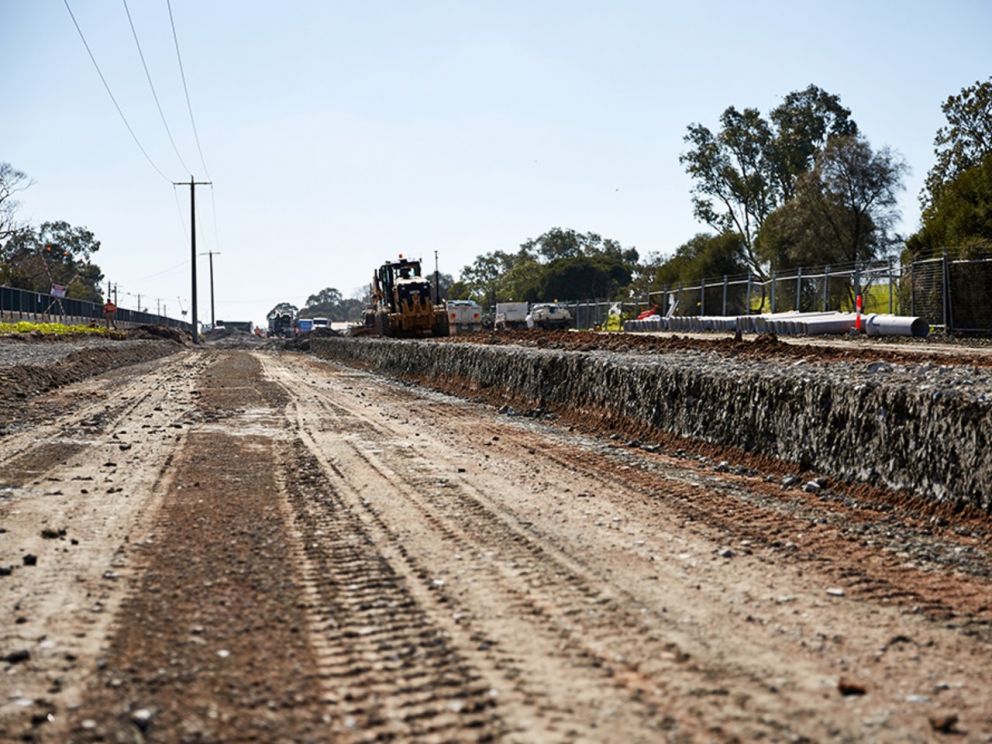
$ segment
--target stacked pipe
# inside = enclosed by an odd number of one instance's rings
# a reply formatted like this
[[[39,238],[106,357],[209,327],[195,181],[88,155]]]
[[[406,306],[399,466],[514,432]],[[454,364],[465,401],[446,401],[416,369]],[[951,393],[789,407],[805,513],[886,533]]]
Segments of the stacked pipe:
[[[791,311],[771,314],[734,316],[674,316],[666,319],[658,315],[639,320],[629,320],[624,323],[624,331],[631,332],[673,331],[678,332],[703,332],[712,331],[752,333],[774,333],[778,335],[808,335],[849,334],[855,329],[856,313],[828,312],[804,313]],[[918,317],[881,314],[862,315],[862,328],[869,336],[902,336],[927,337],[930,328],[924,319]]]

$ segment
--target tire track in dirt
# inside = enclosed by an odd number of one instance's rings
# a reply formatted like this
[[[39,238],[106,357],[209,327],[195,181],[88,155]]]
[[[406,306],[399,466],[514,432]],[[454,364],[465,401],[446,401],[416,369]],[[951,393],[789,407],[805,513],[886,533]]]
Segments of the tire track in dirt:
[[[188,411],[196,365],[170,358],[151,366],[123,387],[109,386],[125,400],[118,407],[102,407],[103,388],[98,380],[80,384],[95,393],[99,401],[68,412],[40,429],[38,443],[26,432],[13,437],[22,452],[16,462],[0,465],[0,481],[20,483],[0,507],[4,530],[0,537],[0,560],[12,573],[1,580],[0,609],[7,620],[0,631],[0,654],[22,650],[30,655],[23,663],[9,664],[0,680],[0,738],[62,740],[66,708],[77,703],[110,626],[111,619],[136,573],[131,565],[134,544],[150,520],[169,481],[169,467],[185,433],[170,426]],[[81,413],[85,417],[87,438],[72,443],[71,454],[49,439],[63,435]],[[143,395],[143,386],[161,390],[160,396]],[[34,565],[23,565],[23,555],[36,556]],[[29,462],[31,484],[22,481]]]
[[[142,575],[115,618],[111,640],[81,706],[73,712],[69,726],[74,741],[137,740],[160,741],[273,740],[315,740],[327,726],[318,692],[320,687],[296,570],[275,476],[280,442],[286,437],[278,411],[278,391],[257,381],[258,364],[243,354],[213,355],[198,382],[200,414],[209,423],[193,428],[172,467],[172,479],[153,527],[139,547]]]
[[[410,740],[483,741],[497,738],[503,731],[495,700],[488,687],[409,593],[403,578],[395,572],[355,513],[343,501],[315,458],[299,441],[290,451],[292,465],[283,472],[299,536],[306,585],[312,590],[311,621],[317,632],[317,645],[322,678],[329,691],[325,701],[333,712],[331,732],[337,737],[362,741]]]
[[[766,600],[776,609],[770,611],[763,606],[753,619],[748,613],[741,637],[756,641],[773,633],[781,638],[782,653],[798,640],[797,655],[793,664],[796,674],[802,668],[812,649],[820,655],[829,650],[830,634],[824,635],[809,622],[801,621],[810,606],[813,616],[850,616],[854,610],[868,622],[859,632],[850,626],[850,617],[844,619],[848,634],[865,635],[865,640],[848,649],[849,641],[838,640],[839,669],[859,668],[861,658],[880,667],[873,674],[887,688],[893,685],[892,674],[903,674],[907,680],[895,684],[908,685],[917,672],[907,674],[912,668],[933,675],[953,675],[958,662],[958,673],[969,668],[969,674],[976,675],[975,660],[982,655],[981,649],[954,639],[961,630],[946,627],[947,621],[922,609],[915,615],[911,602],[915,601],[911,582],[922,576],[937,590],[943,581],[935,566],[903,567],[905,558],[884,551],[887,542],[895,544],[900,540],[898,516],[874,510],[871,504],[850,506],[849,501],[822,502],[815,496],[793,492],[782,492],[778,486],[764,483],[760,478],[729,473],[713,474],[712,468],[659,452],[628,452],[626,448],[616,448],[618,455],[605,452],[611,445],[600,442],[576,447],[576,437],[543,425],[511,421],[488,413],[480,419],[479,407],[455,402],[444,402],[440,396],[422,394],[414,388],[376,380],[366,374],[335,365],[301,360],[308,383],[299,387],[297,394],[311,409],[314,403],[324,408],[324,415],[312,414],[309,428],[327,455],[333,453],[330,464],[339,467],[353,482],[358,471],[348,460],[358,463],[363,457],[384,471],[371,482],[357,481],[355,496],[377,508],[382,520],[393,525],[394,540],[412,545],[409,536],[415,529],[406,529],[402,517],[392,513],[398,506],[391,501],[376,498],[377,487],[373,485],[395,471],[410,476],[411,482],[397,476],[390,490],[404,489],[403,494],[429,490],[434,479],[436,485],[439,463],[431,461],[419,475],[410,465],[407,452],[413,448],[435,457],[445,451],[465,457],[471,472],[519,476],[521,472],[550,477],[552,484],[522,485],[524,492],[546,492],[550,495],[574,485],[576,491],[593,483],[590,493],[575,493],[575,506],[581,514],[585,504],[595,503],[586,497],[597,493],[594,502],[602,506],[616,505],[624,519],[617,531],[635,538],[636,522],[642,520],[647,524],[670,524],[667,529],[678,528],[673,535],[678,542],[685,542],[683,535],[705,534],[717,545],[734,545],[734,551],[751,557],[734,559],[735,566],[744,560],[766,566],[777,575],[779,566],[785,566],[791,579],[780,583],[820,584],[820,588],[837,585],[841,577],[835,567],[861,570],[867,562],[873,573],[898,568],[886,579],[891,585],[891,591],[876,587],[862,591],[855,580],[845,588],[851,599],[832,605],[805,595],[790,596],[787,590]],[[574,544],[561,541],[561,535],[530,523],[528,514],[514,514],[516,506],[507,511],[505,502],[500,508],[511,525],[544,546],[556,546],[587,569],[594,566],[603,579],[602,564],[609,556],[577,557]],[[857,521],[870,526],[872,514],[890,522],[879,527],[881,533],[869,533],[879,538],[879,545],[862,546],[852,553],[852,547],[859,547],[857,539],[843,531],[845,513],[859,514]],[[424,497],[429,515],[421,511],[414,517],[429,524],[433,517],[443,523],[431,527],[444,534],[443,502],[432,492]],[[862,702],[866,723],[859,725],[852,721],[852,730],[867,735],[880,719],[877,706],[881,699],[869,697]],[[838,712],[839,707],[832,702],[824,709],[822,701],[809,710],[796,710],[795,722],[808,716],[824,726],[831,720],[824,710]],[[453,474],[452,461],[448,460],[441,468],[447,467],[459,489],[484,501],[486,494],[475,494],[470,488],[478,479],[474,476]],[[903,616],[902,629],[880,638],[874,648],[866,637],[880,635],[895,618],[886,608],[895,604]],[[972,599],[964,599],[964,612],[973,603],[981,611],[981,601],[988,601],[989,594],[987,582],[974,579]],[[927,730],[926,718],[911,717],[890,732],[898,738],[914,731]],[[953,694],[963,707],[971,706],[972,722],[983,707],[973,696]],[[454,519],[454,533],[463,527],[473,537],[485,534],[482,523],[462,523]],[[645,554],[659,549],[650,536],[645,534],[649,546],[635,547],[627,552],[651,560],[655,557]],[[421,431],[428,437],[440,439],[437,445],[425,451],[414,437]],[[772,666],[765,670],[772,687],[780,687],[785,683],[777,681],[781,671]],[[333,445],[331,432],[342,433],[351,443],[348,449]],[[957,591],[968,587],[951,582],[942,596],[952,599]],[[786,631],[790,622],[781,622],[793,612],[790,607],[796,607],[798,627]],[[624,594],[614,581],[608,581],[613,596],[623,600]],[[796,508],[773,509],[776,500],[796,503]],[[480,442],[482,431],[499,434],[493,442]],[[690,643],[683,646],[698,658],[700,646]],[[367,424],[353,421],[342,427],[340,419],[350,417],[366,420]],[[745,611],[731,609],[731,615],[745,623]],[[488,488],[500,489],[490,476],[481,482]],[[828,515],[841,526],[819,524]],[[830,738],[828,724],[815,738]],[[884,623],[866,619],[879,614],[889,619]],[[640,589],[628,584],[634,598],[644,594]],[[738,691],[736,679],[731,678],[725,687]],[[457,602],[461,586],[453,586],[450,590]],[[793,634],[818,631],[807,640]],[[807,722],[797,725],[799,731],[812,731]],[[826,551],[830,561],[823,561],[816,551]],[[706,601],[705,587],[695,604]],[[677,571],[660,565],[676,579]],[[921,652],[926,661],[921,667],[919,661],[906,661],[920,658]],[[906,702],[900,698],[894,707],[906,707]],[[744,598],[751,605],[755,599],[744,592]],[[906,699],[923,699],[928,696],[911,695]],[[325,377],[313,377],[323,367]],[[519,457],[530,449],[531,459]],[[812,571],[812,579],[802,577],[806,571]],[[504,460],[510,463],[508,471],[500,464]],[[680,554],[671,556],[670,560],[683,560]],[[966,536],[961,539],[971,543],[975,538]],[[985,674],[978,672],[973,685]],[[938,693],[947,702],[951,695]],[[799,545],[788,543],[797,537]],[[637,539],[634,544],[644,543],[645,539]],[[611,508],[599,510],[608,515]],[[627,519],[634,525],[627,530]],[[945,566],[945,577],[952,576]],[[535,506],[530,512],[541,512]],[[403,506],[410,499],[403,497]],[[706,658],[705,644],[701,650]]]
[[[297,420],[304,439],[335,477],[338,487],[352,491],[354,474],[372,471],[376,479],[362,491],[390,492],[410,516],[391,519],[355,491],[354,496],[408,565],[410,573],[442,601],[443,608],[455,607],[458,622],[453,629],[467,642],[488,647],[487,664],[500,687],[514,687],[516,705],[525,704],[529,713],[568,723],[572,728],[594,737],[601,710],[612,706],[616,712],[610,725],[630,740],[705,735],[720,738],[723,730],[746,730],[750,736],[787,732],[787,725],[762,726],[755,715],[727,700],[724,685],[731,679],[749,692],[738,697],[754,708],[768,686],[739,669],[699,667],[673,639],[683,635],[656,616],[644,622],[645,608],[591,576],[565,555],[548,549],[542,535],[517,527],[485,501],[484,496],[463,481],[439,477],[437,465],[423,461],[406,447],[389,446],[396,433],[336,403],[323,390],[307,396],[307,406],[318,405],[328,413],[320,422],[309,422],[298,403]],[[415,521],[423,523],[475,582],[485,585],[489,601],[506,609],[514,620],[497,629],[464,601],[418,559],[395,524]],[[533,659],[556,658],[558,676],[572,677],[575,688],[567,691],[570,701],[546,690],[555,688],[555,677],[535,668]],[[332,460],[317,436],[330,420],[334,434],[348,438],[346,449],[334,448]],[[509,630],[522,623],[531,642],[514,642]],[[391,499],[389,509],[402,508]]]

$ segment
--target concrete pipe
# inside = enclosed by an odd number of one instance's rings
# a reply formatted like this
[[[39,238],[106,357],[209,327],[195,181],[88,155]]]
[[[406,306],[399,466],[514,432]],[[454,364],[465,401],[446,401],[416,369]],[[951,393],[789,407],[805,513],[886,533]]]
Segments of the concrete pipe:
[[[855,315],[852,313],[835,313],[833,314],[810,318],[805,321],[805,331],[806,335],[816,335],[845,334],[855,327]]]

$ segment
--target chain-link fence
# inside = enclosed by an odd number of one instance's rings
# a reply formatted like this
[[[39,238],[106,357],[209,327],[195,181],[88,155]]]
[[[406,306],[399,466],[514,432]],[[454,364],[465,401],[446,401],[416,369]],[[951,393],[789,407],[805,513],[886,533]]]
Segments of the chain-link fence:
[[[933,328],[955,332],[992,334],[992,253],[953,259],[961,251],[949,251],[901,264],[894,259],[866,263],[799,268],[770,273],[767,277],[744,275],[707,278],[689,285],[670,285],[623,304],[624,315],[634,318],[642,310],[653,307],[662,313],[683,316],[732,316],[793,311],[804,312],[855,311],[856,297],[861,296],[863,313],[885,313],[921,317]],[[604,327],[611,303],[603,299],[568,303],[577,329]]]
[[[865,304],[865,312],[890,312],[895,307],[900,268],[892,262],[879,262],[864,265],[832,266],[793,269],[786,272],[773,272],[767,277],[742,275],[706,279],[690,286],[679,285],[667,286],[650,294],[648,299],[654,305],[666,310],[674,304],[676,314],[692,316],[705,315],[719,316],[770,313],[790,311],[807,312],[853,309],[856,296],[862,294]]]
[[[56,297],[52,295],[3,286],[0,286],[0,319],[13,321],[24,320],[52,322],[56,321],[74,324],[105,320],[104,308],[101,304],[75,299]],[[118,308],[113,317],[115,323],[126,325],[160,325],[174,327],[189,331],[193,330],[190,323],[142,311]]]

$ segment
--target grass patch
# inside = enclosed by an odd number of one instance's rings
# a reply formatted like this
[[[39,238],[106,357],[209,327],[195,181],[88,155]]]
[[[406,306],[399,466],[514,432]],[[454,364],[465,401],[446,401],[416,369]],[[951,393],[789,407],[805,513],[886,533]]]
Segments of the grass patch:
[[[49,323],[25,321],[20,321],[16,323],[0,322],[0,334],[7,335],[12,334],[16,335],[27,334],[56,337],[61,336],[73,336],[86,335],[105,336],[113,338],[121,338],[125,335],[119,331],[101,326],[75,325],[68,325],[60,323]]]

